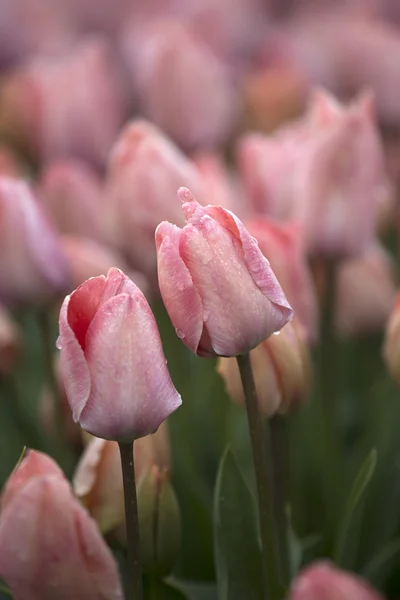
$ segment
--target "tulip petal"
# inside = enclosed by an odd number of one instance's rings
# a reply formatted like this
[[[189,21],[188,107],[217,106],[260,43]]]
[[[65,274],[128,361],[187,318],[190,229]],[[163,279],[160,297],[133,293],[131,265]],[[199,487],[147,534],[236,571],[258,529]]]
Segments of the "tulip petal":
[[[81,347],[85,352],[85,341],[87,330],[92,319],[97,310],[102,298],[106,285],[106,278],[103,276],[97,276],[86,281],[73,292],[69,297],[70,298],[67,315],[68,323]]]
[[[128,441],[155,432],[162,421],[181,404],[181,399],[171,381],[164,356],[157,326],[150,308],[144,296],[137,287],[134,294],[120,294],[112,298],[98,310],[90,325],[87,335],[87,359],[92,381],[92,385],[90,397],[80,415],[80,424],[87,431],[105,439],[115,439],[115,431],[119,432],[118,441]],[[132,375],[141,373],[141,377]]]
[[[164,300],[168,305],[168,312],[180,338],[185,338],[185,342],[193,351],[197,352],[203,328],[203,307],[200,295],[194,286],[191,275],[179,253],[179,243],[182,230],[167,222],[163,222],[157,228],[155,237],[158,257],[158,273],[160,290]]]

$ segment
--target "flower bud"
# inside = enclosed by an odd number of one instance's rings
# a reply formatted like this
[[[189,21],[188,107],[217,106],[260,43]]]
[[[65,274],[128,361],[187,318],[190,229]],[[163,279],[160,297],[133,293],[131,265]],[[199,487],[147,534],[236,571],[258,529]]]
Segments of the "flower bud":
[[[21,353],[22,347],[22,338],[21,333],[16,323],[15,324],[8,312],[4,307],[0,305],[0,375],[7,375],[11,373]]]
[[[284,414],[292,410],[307,399],[311,386],[311,360],[304,330],[296,318],[286,324],[277,335],[273,335],[264,341],[250,353],[260,411],[269,418],[277,413]],[[236,360],[232,358],[220,358],[218,362],[218,371],[225,381],[227,391],[234,402],[243,405],[245,400],[239,371]]]
[[[144,295],[130,279],[116,268],[111,268],[107,277],[101,276],[89,279],[64,300],[60,313],[58,346],[61,351],[61,375],[74,419],[89,433],[105,439],[127,442],[155,432],[163,421],[181,404],[181,398],[172,383],[167,367],[156,322]]]
[[[182,188],[177,193],[183,203],[182,208],[188,223],[181,229],[167,222],[160,223],[156,231],[159,286],[164,303],[178,335],[191,350],[201,356],[235,356],[249,351],[274,332],[279,331],[291,318],[293,313],[267,260],[262,254],[256,242],[234,214],[218,206],[199,206],[188,189]]]
[[[0,299],[6,304],[17,304],[42,303],[47,301],[53,296],[59,293],[65,293],[69,286],[69,276],[67,262],[56,235],[28,187],[22,180],[0,177],[0,256]]]
[[[93,438],[89,443],[77,466],[73,480],[73,487],[76,495],[82,502],[97,522],[100,529],[104,534],[125,523],[125,515],[123,485],[119,447],[116,442]],[[167,469],[170,463],[167,426],[164,421],[160,426],[156,433],[139,439],[134,444],[134,462],[136,485],[140,486],[142,480],[149,468],[154,464]]]
[[[164,577],[171,572],[179,553],[181,540],[181,527],[179,505],[168,475],[168,471],[161,469],[156,465],[152,465],[138,488],[138,508],[142,564],[144,573],[155,576]]]
[[[320,562],[312,565],[303,570],[296,578],[292,585],[288,600],[383,600],[383,597],[366,582],[357,576],[338,569],[327,562]]]
[[[31,450],[10,476],[3,493],[0,517],[0,575],[10,587],[15,598],[28,598],[32,600],[66,600],[72,598],[79,600],[100,600],[105,597],[111,600],[123,600],[123,594],[116,563],[93,521],[86,511],[73,496],[68,482],[62,472],[50,457]]]
[[[394,380],[400,385],[400,291],[397,295],[394,307],[386,328],[384,347],[384,358],[389,371]]]

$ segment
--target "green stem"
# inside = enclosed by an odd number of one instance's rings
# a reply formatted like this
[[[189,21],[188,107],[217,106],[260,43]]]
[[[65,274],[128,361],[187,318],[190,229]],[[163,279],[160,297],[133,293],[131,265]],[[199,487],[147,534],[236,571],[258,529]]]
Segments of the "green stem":
[[[284,586],[288,587],[290,580],[290,562],[288,542],[288,518],[287,514],[288,488],[287,482],[288,472],[288,444],[286,422],[284,417],[276,416],[270,420],[271,442],[272,467],[273,473],[273,496],[275,521],[277,525],[279,545],[280,562]]]
[[[275,527],[272,494],[272,476],[271,461],[267,459],[262,420],[258,406],[255,384],[251,366],[250,356],[248,353],[237,357],[243,388],[251,441],[255,474],[257,487],[262,551],[262,560],[264,583],[264,592],[263,599],[268,600],[280,600],[282,596],[282,591],[280,583],[279,560],[277,537]],[[267,441],[267,449],[270,445],[268,422],[266,429]]]
[[[138,513],[134,465],[133,442],[129,443],[119,443],[123,479],[125,511],[127,542],[128,558],[128,570],[129,574],[128,585],[128,593],[127,600],[143,600],[142,577]]]
[[[149,600],[162,600],[163,596],[163,587],[162,582],[160,579],[156,578],[151,578],[148,583],[149,593]]]

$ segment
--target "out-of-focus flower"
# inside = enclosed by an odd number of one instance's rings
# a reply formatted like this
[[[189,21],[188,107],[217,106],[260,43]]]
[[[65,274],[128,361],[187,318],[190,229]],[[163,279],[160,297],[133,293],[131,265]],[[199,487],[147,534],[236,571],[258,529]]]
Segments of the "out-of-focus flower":
[[[60,4],[68,15],[73,23],[82,31],[102,31],[111,34],[115,34],[122,25],[124,21],[134,9],[135,0],[116,0],[112,2],[109,0],[59,0],[58,4]]]
[[[395,303],[389,320],[387,324],[384,347],[384,355],[387,366],[394,380],[400,384],[400,291],[397,295]]]
[[[61,374],[74,419],[88,432],[98,437],[118,441],[130,441],[155,432],[159,426],[181,403],[181,398],[172,383],[167,367],[156,322],[145,297],[136,285],[118,269],[112,268],[106,277],[102,276],[89,279],[64,300],[60,314],[60,336],[57,344],[61,352]]]
[[[391,257],[383,247],[375,242],[362,256],[344,261],[340,265],[338,272],[336,308],[336,327],[342,336],[352,336],[367,333],[378,332],[382,330],[390,314],[396,293],[395,274],[395,266]]]
[[[300,322],[296,318],[291,322],[286,324],[277,335],[273,335],[264,341],[251,351],[250,355],[255,381],[260,411],[265,415],[270,417],[277,413],[284,414],[294,409],[301,403],[306,400],[311,388],[311,362],[305,332]],[[218,362],[218,371],[224,379],[227,391],[233,400],[239,404],[244,405],[244,394],[238,366],[235,358],[220,358]]]
[[[108,46],[103,40],[94,39],[80,45],[68,54],[56,58],[38,57],[32,63],[7,77],[3,83],[1,109],[3,113],[1,130],[4,135],[19,146],[27,149],[35,160],[51,161],[71,156],[81,158],[97,165],[103,165],[114,140],[125,116],[123,95],[117,69],[113,63]]]
[[[39,197],[54,225],[62,233],[76,235],[100,240],[104,238],[105,223],[103,221],[104,192],[101,180],[96,171],[84,162],[71,159],[69,160],[55,161],[43,169],[37,191]]]
[[[102,275],[106,275],[112,267],[116,267],[129,274],[129,276],[145,295],[149,292],[149,286],[145,276],[141,273],[130,270],[124,259],[119,253],[112,249],[91,239],[72,236],[60,236],[60,242],[67,259],[71,275],[72,284],[72,288],[76,288],[90,278]]]
[[[135,25],[127,30],[124,40],[125,54],[133,76],[141,109],[145,117],[157,124],[169,135],[187,149],[202,147],[215,147],[226,141],[233,129],[238,112],[238,95],[232,84],[227,67],[200,38],[193,34],[183,22],[164,20],[146,25],[141,23],[139,28]]]
[[[16,157],[12,151],[6,146],[0,145],[0,176],[4,176],[17,177],[21,174],[22,169]]]
[[[274,332],[279,331],[291,318],[293,313],[269,264],[258,247],[257,243],[234,214],[218,206],[202,206],[196,202],[189,190],[181,188],[178,193],[187,222],[183,229],[166,222],[161,223],[156,230],[159,286],[164,303],[178,335],[191,350],[201,356],[235,356],[249,351]]]
[[[112,441],[94,438],[89,444],[81,458],[76,470],[73,481],[73,487],[76,495],[83,503],[97,522],[102,532],[106,533],[125,522],[124,497],[120,454],[118,444]],[[136,484],[139,489],[143,478],[150,467],[156,464],[161,468],[169,469],[170,459],[170,453],[167,427],[166,423],[162,423],[156,433],[137,440],[134,444],[134,459]]]
[[[0,575],[7,582],[16,598],[28,598],[32,600],[66,600],[72,598],[79,600],[99,600],[106,597],[112,600],[122,600],[123,594],[116,563],[93,521],[86,511],[73,496],[70,487],[61,470],[48,456],[31,450],[10,477],[3,492],[0,520]]]
[[[383,149],[374,117],[372,97],[365,93],[347,107],[341,105],[323,91],[314,93],[307,115],[301,120],[269,137],[256,137],[244,138],[239,147],[239,166],[243,174],[247,191],[257,211],[279,218],[291,217],[300,222],[305,245],[309,252],[340,256],[356,255],[362,253],[372,241],[376,226],[377,212],[383,198],[391,193],[384,167]]]
[[[181,526],[179,505],[167,471],[154,464],[149,467],[138,490],[138,512],[143,572],[151,576],[165,577],[170,574],[178,556],[181,542]]]
[[[311,341],[316,340],[317,334],[318,310],[316,292],[311,274],[302,245],[300,226],[296,224],[283,224],[261,217],[256,219],[245,221],[245,225],[251,235],[256,238],[260,249],[269,262],[289,302],[293,308],[297,317],[305,328]]]
[[[154,232],[160,221],[167,219],[176,224],[183,224],[184,220],[179,205],[176,201],[176,193],[180,186],[193,186],[194,192],[202,194],[200,177],[193,164],[156,127],[144,121],[137,121],[129,124],[124,128],[112,151],[109,163],[107,185],[107,216],[110,228],[114,228],[115,244],[122,247],[136,268],[147,274],[154,274],[156,269],[156,253],[154,245]]]
[[[65,292],[69,286],[69,276],[67,262],[56,235],[28,187],[22,180],[0,177],[0,298],[6,304],[24,304],[44,302],[56,294]]]
[[[233,212],[241,217],[247,213],[247,206],[242,196],[239,184],[234,175],[225,164],[221,155],[214,153],[202,153],[194,156],[193,161],[200,173],[204,198],[208,203],[218,205]]]
[[[277,64],[264,69],[249,73],[243,80],[244,118],[245,129],[251,129],[269,133],[289,120],[299,116],[303,110],[306,100],[307,87],[304,76],[300,71],[291,66]]]
[[[20,355],[22,348],[22,339],[20,331],[16,323],[11,318],[7,310],[0,304],[0,375],[7,375],[12,371]]]
[[[296,578],[293,582],[289,596],[289,600],[384,600],[383,597],[366,582],[354,574],[348,573],[337,568],[333,565],[327,562],[320,562],[312,565],[303,570]]]

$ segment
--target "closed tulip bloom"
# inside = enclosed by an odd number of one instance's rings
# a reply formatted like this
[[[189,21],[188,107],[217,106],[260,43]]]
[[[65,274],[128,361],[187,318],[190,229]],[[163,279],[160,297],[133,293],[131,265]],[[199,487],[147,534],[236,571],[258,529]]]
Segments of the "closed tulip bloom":
[[[124,128],[115,144],[110,156],[107,178],[107,211],[108,219],[114,229],[116,246],[121,246],[136,268],[147,274],[153,274],[156,270],[156,253],[154,243],[154,235],[157,225],[164,219],[179,225],[184,223],[183,215],[176,200],[177,189],[182,186],[190,187],[197,193],[202,194],[200,176],[193,164],[158,128],[145,121],[133,121]]]
[[[124,499],[120,452],[117,442],[97,438],[93,438],[89,443],[77,467],[73,480],[73,487],[76,495],[83,503],[97,522],[102,532],[107,534],[117,526],[125,523]],[[134,459],[136,484],[139,489],[144,475],[152,465],[156,464],[163,468],[168,468],[170,463],[168,434],[166,423],[162,423],[156,433],[137,440],[134,445]]]
[[[312,565],[303,570],[296,578],[289,593],[288,600],[384,600],[382,595],[377,591],[372,588],[369,584],[356,575],[340,570],[333,565],[327,562],[321,562]]]
[[[233,129],[238,110],[238,97],[230,78],[230,74],[227,67],[200,38],[181,21],[174,21],[165,19],[145,25],[141,24],[139,31],[135,23],[133,30],[128,29],[124,42],[126,56],[133,75],[142,112],[150,120],[160,127],[177,142],[186,149],[217,147],[227,140]]]
[[[392,257],[379,243],[375,243],[360,257],[345,260],[341,264],[338,271],[335,326],[343,337],[348,337],[382,331],[386,323],[392,309],[396,293],[395,272],[395,265]]]
[[[155,432],[159,426],[181,403],[181,398],[172,383],[167,367],[156,322],[144,295],[134,283],[118,269],[112,268],[106,277],[102,276],[89,279],[64,300],[60,313],[58,346],[61,351],[61,375],[74,418],[87,432],[99,437],[120,442],[127,442]]]
[[[27,184],[20,180],[4,177],[0,177],[0,300],[6,304],[39,304],[47,301],[59,293],[65,293],[69,285],[69,275],[67,262],[56,234],[49,223]]]
[[[394,380],[400,385],[400,293],[398,293],[396,299],[394,307],[386,328],[384,348],[384,356],[386,364]]]
[[[73,496],[68,482],[54,461],[47,456],[38,452],[30,451],[10,477],[3,492],[0,517],[0,575],[10,587],[15,599],[44,600],[99,600],[106,598],[113,600],[123,600],[123,594],[116,563],[91,517]]]
[[[52,162],[43,169],[37,190],[39,199],[45,208],[55,227],[62,233],[82,236],[100,240],[104,239],[103,231],[105,224],[102,217],[103,212],[104,193],[101,179],[96,171],[83,161],[70,159]]]
[[[235,356],[249,351],[273,333],[280,330],[291,318],[293,313],[267,259],[263,256],[257,244],[237,217],[229,211],[218,206],[202,206],[196,202],[189,190],[181,188],[178,193],[187,222],[182,229],[167,222],[160,223],[156,232],[159,285],[164,303],[178,335],[191,350],[201,356]]]
[[[294,310],[297,318],[301,321],[311,341],[315,341],[317,334],[318,308],[315,288],[302,243],[301,229],[296,223],[288,224],[279,223],[270,219],[259,217],[261,218],[245,221],[246,229],[256,238],[260,248],[264,255],[270,262],[271,266],[287,298]]]
[[[7,375],[12,371],[21,353],[22,347],[22,338],[21,333],[16,323],[12,319],[7,310],[0,304],[0,375]]]
[[[286,324],[279,333],[268,338],[251,351],[250,357],[254,375],[260,411],[266,416],[270,417],[277,413],[286,414],[306,400],[311,388],[311,361],[305,331],[296,318],[291,322]],[[220,358],[218,362],[218,371],[225,381],[226,389],[232,400],[238,404],[243,405],[245,401],[240,374],[236,360],[232,358]]]

